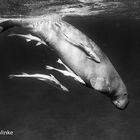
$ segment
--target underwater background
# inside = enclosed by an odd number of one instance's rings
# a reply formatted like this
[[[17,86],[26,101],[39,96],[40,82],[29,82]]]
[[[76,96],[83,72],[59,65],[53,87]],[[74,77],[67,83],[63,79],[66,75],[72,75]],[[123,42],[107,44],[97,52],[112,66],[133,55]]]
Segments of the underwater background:
[[[29,79],[10,79],[7,77],[11,74],[20,74],[21,72],[46,74],[45,65],[51,65],[61,67],[56,63],[57,55],[53,51],[46,49],[43,45],[36,47],[34,42],[27,43],[24,39],[13,37],[8,37],[8,32],[2,33],[0,36],[0,113],[0,130],[10,130],[15,133],[11,136],[0,136],[0,139],[5,140],[86,140],[138,140],[140,136],[140,64],[140,26],[139,1],[112,0],[75,0],[71,1],[61,0],[51,0],[47,1],[35,0],[0,0],[0,18],[38,16],[43,15],[58,14],[63,17],[63,19],[77,28],[97,43],[99,47],[103,50],[108,57],[123,80],[127,87],[128,93],[130,97],[130,102],[128,106],[125,110],[119,110],[113,106],[107,97],[98,92],[83,86],[69,78],[63,76],[54,71],[52,72],[64,85],[70,89],[70,93],[66,93],[40,81]]]

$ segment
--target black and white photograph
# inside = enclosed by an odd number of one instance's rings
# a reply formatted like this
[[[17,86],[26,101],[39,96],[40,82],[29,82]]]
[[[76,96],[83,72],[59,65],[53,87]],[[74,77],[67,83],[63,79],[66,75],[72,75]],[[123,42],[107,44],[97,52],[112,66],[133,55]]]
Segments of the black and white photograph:
[[[140,0],[0,0],[0,140],[140,140],[140,59]]]

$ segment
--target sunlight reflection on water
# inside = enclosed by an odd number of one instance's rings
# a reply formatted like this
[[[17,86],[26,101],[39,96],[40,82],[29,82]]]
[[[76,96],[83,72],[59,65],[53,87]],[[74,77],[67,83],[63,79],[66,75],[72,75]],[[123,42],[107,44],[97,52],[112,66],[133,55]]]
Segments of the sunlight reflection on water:
[[[0,13],[1,17],[7,17],[7,16],[17,17],[34,16],[54,14],[58,14],[64,16],[82,16],[97,15],[105,17],[110,16],[126,16],[130,18],[139,18],[139,14],[140,10],[139,9],[140,2],[136,0],[135,1],[129,0],[130,1],[122,0],[72,0],[68,1],[62,0],[55,0],[57,1],[51,0],[45,1],[39,0],[41,1],[33,0],[26,0],[20,1],[22,0],[16,1],[18,0],[10,1],[5,1],[1,0],[0,3]]]

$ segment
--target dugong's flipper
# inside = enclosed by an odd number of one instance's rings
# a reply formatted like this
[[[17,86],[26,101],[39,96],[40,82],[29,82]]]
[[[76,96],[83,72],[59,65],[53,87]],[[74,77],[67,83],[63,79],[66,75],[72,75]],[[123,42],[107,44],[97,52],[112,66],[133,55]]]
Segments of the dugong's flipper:
[[[19,27],[23,28],[32,29],[31,23],[30,25],[28,22],[24,22],[20,19],[13,20],[9,20],[7,19],[6,21],[6,18],[3,22],[1,19],[0,24],[0,32],[3,32],[7,30],[12,28]]]

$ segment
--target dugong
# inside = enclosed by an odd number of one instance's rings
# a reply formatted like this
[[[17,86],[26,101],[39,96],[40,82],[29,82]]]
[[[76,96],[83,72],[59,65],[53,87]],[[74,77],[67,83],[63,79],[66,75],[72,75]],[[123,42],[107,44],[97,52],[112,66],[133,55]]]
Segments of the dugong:
[[[44,18],[46,17],[40,18],[41,17],[37,18],[13,19],[8,19],[0,23],[0,32],[2,32],[11,28],[16,27],[25,28],[33,35],[26,35],[20,36],[26,39],[27,41],[34,40],[38,42],[39,44],[43,44],[52,49],[56,52],[59,57],[67,67],[68,67],[78,76],[84,81],[86,86],[98,91],[109,97],[111,101],[117,108],[121,109],[125,109],[128,103],[128,95],[126,87],[119,75],[104,52],[89,38],[80,31],[73,26],[63,20],[64,19],[58,18]]]

